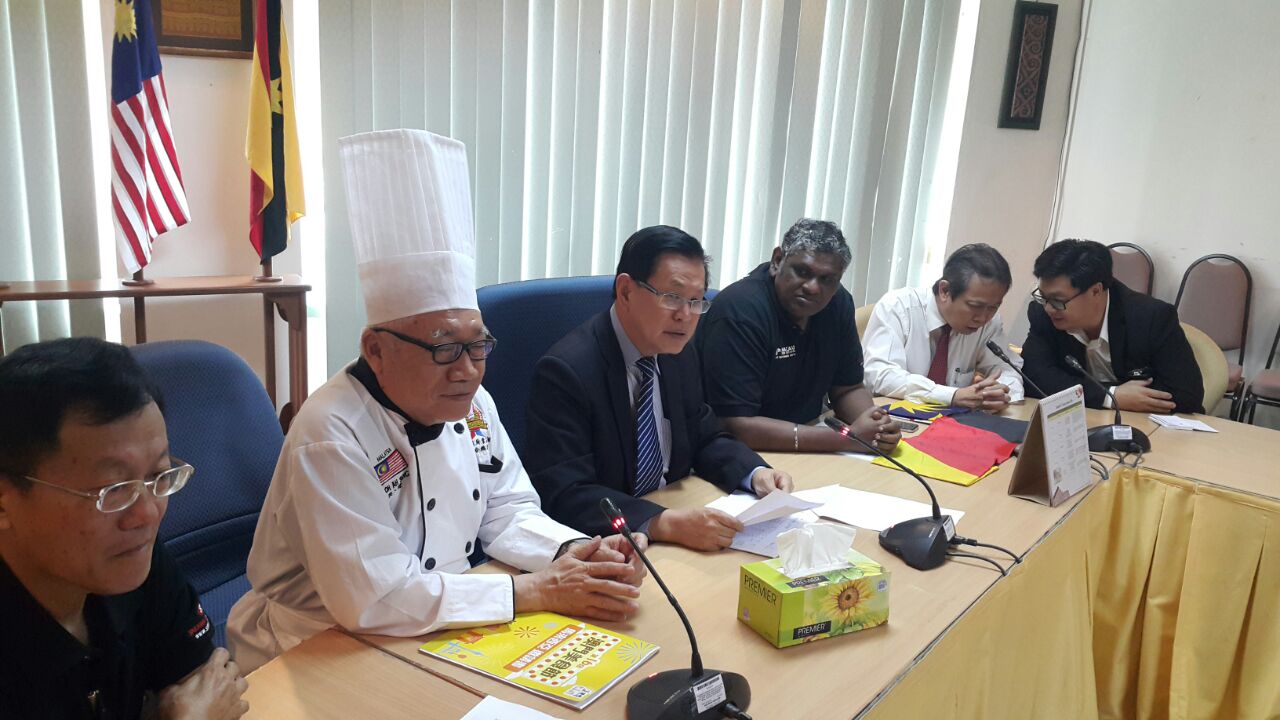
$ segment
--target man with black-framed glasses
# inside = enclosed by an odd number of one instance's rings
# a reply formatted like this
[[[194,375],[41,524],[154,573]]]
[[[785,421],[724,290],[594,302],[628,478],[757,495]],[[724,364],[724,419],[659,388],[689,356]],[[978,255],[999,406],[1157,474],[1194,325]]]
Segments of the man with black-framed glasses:
[[[475,291],[475,244],[465,147],[458,141],[422,131],[400,130],[359,134],[340,141],[340,155],[367,323],[359,339],[360,356],[313,393],[291,424],[260,516],[246,569],[252,588],[233,608],[227,624],[228,638],[243,666],[252,669],[334,624],[354,632],[416,637],[437,629],[507,623],[518,613],[543,610],[608,621],[622,621],[634,612],[644,569],[626,541],[616,534],[592,538],[548,518],[503,426],[492,397],[481,386],[487,359],[498,344],[484,325]],[[466,573],[478,550],[527,574]]]
[[[1039,281],[1028,307],[1029,333],[1022,350],[1025,372],[1045,393],[1055,393],[1077,384],[1082,385],[1087,406],[1097,408],[1112,407],[1111,399],[1096,385],[1083,380],[1064,360],[1070,355],[1099,383],[1112,387],[1120,409],[1152,413],[1202,412],[1203,378],[1173,305],[1129,289],[1113,277],[1110,251],[1101,244],[1090,240],[1066,239],[1049,245],[1034,262],[1034,274]]]
[[[657,541],[678,543],[701,551],[727,548],[742,525],[730,515],[711,508],[668,509],[643,497],[694,472],[728,492],[739,488],[763,496],[776,490],[791,490],[791,477],[769,465],[725,429],[704,400],[696,351],[689,343],[701,317],[712,304],[706,299],[708,258],[698,240],[676,227],[661,225],[637,230],[624,244],[615,274],[613,306],[582,324],[551,347],[535,367],[529,402],[526,465],[551,516],[586,533],[603,533],[609,527],[598,506],[603,497],[613,500],[631,523]]]
[[[213,628],[200,606],[198,597],[156,536],[170,496],[183,488],[195,470],[171,455],[157,393],[126,347],[91,338],[76,338],[27,345],[0,360],[0,609],[0,718],[203,718],[221,720],[240,717],[249,707],[240,697],[248,685],[226,651],[212,646]]]

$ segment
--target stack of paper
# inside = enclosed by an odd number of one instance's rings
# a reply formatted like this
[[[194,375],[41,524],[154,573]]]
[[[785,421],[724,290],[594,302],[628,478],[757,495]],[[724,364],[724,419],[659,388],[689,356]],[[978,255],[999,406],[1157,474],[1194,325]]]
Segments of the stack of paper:
[[[822,504],[813,511],[820,516],[876,532],[906,520],[933,515],[931,505],[886,495],[851,489],[840,485],[830,485],[825,487],[795,492],[794,497]],[[942,513],[950,516],[958,523],[965,513],[961,511],[943,508]]]
[[[1149,414],[1149,418],[1157,424],[1170,429],[1188,431],[1200,431],[1204,432],[1217,433],[1218,431],[1200,420],[1189,418],[1184,418],[1173,415],[1165,415]]]
[[[738,492],[714,500],[706,506],[719,510],[735,518],[745,526],[734,538],[731,548],[772,558],[777,556],[777,536],[787,530],[817,521],[819,517],[810,511],[820,503],[807,501],[785,492],[776,491],[758,500],[753,494]]]
[[[747,527],[733,538],[732,548],[768,557],[777,557],[777,536],[784,531],[817,521],[821,517],[877,532],[903,521],[932,515],[932,505],[887,495],[851,489],[839,484],[792,493],[775,492],[758,501],[752,494],[739,492],[713,500],[707,507],[720,510],[736,518]],[[958,523],[965,513],[961,511],[942,508],[943,514],[949,515]]]

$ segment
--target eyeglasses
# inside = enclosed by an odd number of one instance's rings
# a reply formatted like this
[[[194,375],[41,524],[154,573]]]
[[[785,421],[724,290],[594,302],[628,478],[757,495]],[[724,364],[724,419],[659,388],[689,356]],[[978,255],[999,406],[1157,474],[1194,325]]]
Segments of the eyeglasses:
[[[678,294],[661,292],[644,281],[636,280],[637,284],[657,296],[660,307],[672,311],[678,311],[687,305],[691,313],[697,315],[705,314],[711,307],[711,301],[705,299],[687,300]]]
[[[1061,312],[1066,310],[1067,304],[1084,294],[1087,290],[1082,290],[1066,300],[1061,300],[1054,298],[1048,298],[1043,295],[1037,287],[1032,292],[1032,297],[1033,301],[1043,306],[1046,305],[1055,310]]]
[[[374,331],[385,333],[403,341],[431,352],[433,362],[439,365],[448,365],[457,361],[465,350],[470,359],[477,362],[485,360],[496,348],[497,341],[494,337],[487,335],[482,339],[468,343],[453,342],[434,345],[386,328],[373,328]]]
[[[21,476],[24,480],[85,498],[96,500],[96,508],[103,513],[113,513],[122,511],[132,506],[141,495],[144,488],[148,489],[157,498],[167,497],[181,490],[187,483],[195,471],[192,466],[175,458],[171,458],[172,467],[156,474],[147,479],[130,480],[116,483],[90,491],[76,490],[28,476]]]

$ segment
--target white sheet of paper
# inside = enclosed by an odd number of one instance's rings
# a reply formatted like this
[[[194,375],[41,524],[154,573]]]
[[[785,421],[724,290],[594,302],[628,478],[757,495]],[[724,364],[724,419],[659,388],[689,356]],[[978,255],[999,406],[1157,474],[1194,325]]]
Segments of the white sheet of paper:
[[[821,503],[800,498],[795,495],[778,491],[758,500],[753,494],[742,491],[737,491],[729,495],[718,498],[707,504],[707,507],[722,511],[743,523],[745,529],[736,534],[730,548],[771,558],[777,556],[777,535],[790,529],[819,521],[818,516],[811,510],[818,507]]]
[[[461,719],[464,720],[559,720],[553,716],[491,696],[487,696]]]
[[[1212,427],[1201,421],[1193,418],[1184,418],[1173,415],[1167,415],[1149,414],[1150,419],[1160,425],[1171,429],[1187,431],[1200,431],[1204,432],[1217,433],[1218,431]]]
[[[747,526],[786,517],[794,513],[817,508],[819,503],[804,500],[788,493],[779,491],[771,493],[763,498],[758,499],[752,494],[739,491],[708,503],[707,507],[720,510],[734,517]]]
[[[806,500],[824,503],[814,510],[818,515],[854,526],[877,532],[902,521],[932,515],[932,507],[928,504],[886,495],[857,490],[838,485],[832,485],[810,490],[799,491],[794,495]],[[942,507],[943,514],[950,515],[957,524],[963,516],[964,512]]]
[[[778,556],[777,536],[785,531],[819,521],[818,515],[811,511],[802,511],[794,514],[745,526],[743,531],[736,534],[731,544],[730,548],[770,558]]]
[[[719,510],[735,518],[744,511],[754,505],[757,499],[754,494],[741,491],[736,491],[731,494],[717,498],[706,505],[706,507]]]

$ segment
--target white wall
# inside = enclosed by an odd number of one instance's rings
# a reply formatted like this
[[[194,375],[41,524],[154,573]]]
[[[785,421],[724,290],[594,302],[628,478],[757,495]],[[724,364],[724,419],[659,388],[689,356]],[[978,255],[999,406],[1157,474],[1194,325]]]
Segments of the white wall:
[[[1026,332],[1026,306],[1032,286],[1031,268],[1048,235],[1066,125],[1074,55],[1079,35],[1081,0],[1062,0],[1059,5],[1040,130],[1003,129],[996,127],[1008,56],[1014,0],[982,0],[958,165],[947,247],[948,253],[966,243],[985,242],[1000,250],[1010,264],[1014,282],[1001,311],[1011,343],[1021,344]]]
[[[1059,237],[1087,237],[1103,242],[1130,241],[1149,251],[1156,266],[1155,295],[1172,303],[1183,271],[1196,258],[1216,251],[1236,255],[1248,265],[1254,278],[1253,312],[1245,365],[1248,374],[1262,367],[1280,319],[1280,145],[1276,139],[1280,109],[1280,46],[1274,35],[1280,24],[1280,4],[1265,0],[1246,0],[1225,4],[1178,0],[1159,0],[1139,4],[1095,2],[1087,33],[1080,93],[1065,178]]]
[[[259,274],[258,258],[248,238],[249,171],[244,156],[251,60],[243,59],[162,55],[172,128],[192,218],[188,224],[161,236],[154,245],[152,262],[144,271],[150,277]],[[226,346],[245,359],[260,377],[265,376],[262,305],[259,295],[152,299],[146,302],[148,341],[196,338]],[[277,314],[277,397],[281,405],[287,398],[287,346],[282,322]],[[106,69],[109,92],[114,0],[101,0]],[[274,273],[297,273],[300,263],[297,241],[273,261]],[[120,302],[122,338],[131,345],[134,337],[132,301]],[[125,277],[123,265],[117,265],[118,276]]]

